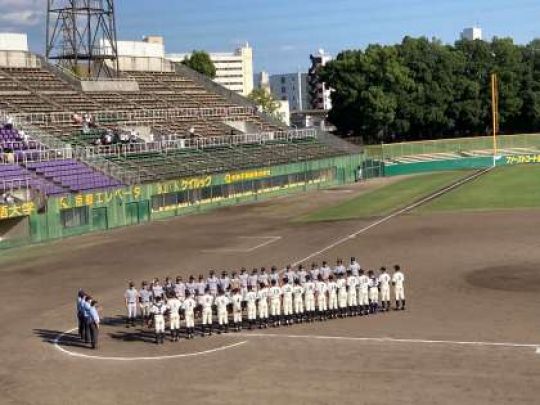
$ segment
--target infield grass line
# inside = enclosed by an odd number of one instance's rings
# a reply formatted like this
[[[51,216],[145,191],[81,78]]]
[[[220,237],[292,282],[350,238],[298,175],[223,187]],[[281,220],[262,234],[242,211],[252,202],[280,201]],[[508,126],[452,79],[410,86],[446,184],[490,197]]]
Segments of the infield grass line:
[[[339,239],[327,246],[291,264],[294,267],[300,264],[332,249],[368,231],[373,228],[378,226],[404,213],[408,212],[441,196],[487,173],[493,169],[493,167],[489,167],[489,168],[478,171],[459,180],[425,197],[378,220],[346,236]]]

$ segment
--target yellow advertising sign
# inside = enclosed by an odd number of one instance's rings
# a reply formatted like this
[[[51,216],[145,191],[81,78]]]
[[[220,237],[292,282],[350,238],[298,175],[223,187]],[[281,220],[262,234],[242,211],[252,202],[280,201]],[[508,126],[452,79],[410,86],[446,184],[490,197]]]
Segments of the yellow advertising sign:
[[[190,178],[159,183],[157,185],[157,194],[164,194],[181,191],[192,190],[208,187],[212,184],[212,176],[203,176],[205,177]]]
[[[259,169],[250,171],[235,173],[230,173],[226,174],[224,180],[225,184],[229,184],[242,181],[250,180],[267,177],[271,176],[271,169]]]
[[[536,155],[525,155],[511,156],[507,156],[505,157],[507,166],[508,165],[520,164],[527,163],[540,163],[540,154]]]
[[[71,198],[69,197],[63,197],[58,200],[58,205],[60,209],[67,209],[79,207],[99,205],[108,203],[115,199],[122,201],[131,200],[139,200],[141,196],[141,186],[134,186],[128,189],[120,189],[84,194],[78,194]]]
[[[0,220],[5,219],[21,217],[25,216],[29,216],[36,212],[36,205],[32,202],[26,202],[24,203],[16,204],[0,205]]]

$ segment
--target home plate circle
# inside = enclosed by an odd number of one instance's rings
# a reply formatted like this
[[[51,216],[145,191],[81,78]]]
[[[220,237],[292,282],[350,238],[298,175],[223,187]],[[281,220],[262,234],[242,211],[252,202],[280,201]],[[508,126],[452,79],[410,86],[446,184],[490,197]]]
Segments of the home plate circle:
[[[112,339],[106,333],[98,349],[92,350],[82,343],[75,334],[76,328],[59,334],[52,342],[57,350],[63,354],[74,358],[94,360],[121,361],[149,361],[177,359],[211,355],[223,351],[234,349],[246,344],[247,340],[241,340],[232,334],[202,338],[196,338],[192,340],[182,340],[178,342],[171,342],[166,339],[164,344],[157,345],[150,340],[140,340]]]

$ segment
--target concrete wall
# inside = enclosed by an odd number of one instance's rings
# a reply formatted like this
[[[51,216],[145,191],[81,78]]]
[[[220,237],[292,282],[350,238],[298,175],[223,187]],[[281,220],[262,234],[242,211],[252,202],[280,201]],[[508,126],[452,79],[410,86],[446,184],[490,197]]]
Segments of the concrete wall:
[[[242,171],[195,177],[134,186],[112,191],[103,191],[48,199],[45,212],[16,219],[30,223],[29,238],[16,240],[18,244],[40,242],[131,225],[209,210],[232,205],[265,199],[281,195],[353,182],[358,168],[362,163],[362,155],[351,155]],[[84,211],[88,221],[80,226],[65,227],[62,221],[62,212],[68,210]],[[0,248],[13,246],[15,242],[0,242]]]

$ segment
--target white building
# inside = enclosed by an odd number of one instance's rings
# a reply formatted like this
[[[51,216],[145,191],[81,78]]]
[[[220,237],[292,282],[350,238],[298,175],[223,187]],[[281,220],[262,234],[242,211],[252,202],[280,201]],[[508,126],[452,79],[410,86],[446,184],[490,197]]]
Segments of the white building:
[[[271,75],[269,79],[270,89],[276,99],[289,102],[290,110],[293,111],[300,111],[310,108],[307,73],[297,73],[281,74]]]
[[[471,41],[478,40],[482,40],[482,29],[479,27],[468,27],[470,28],[466,28],[461,32],[460,36],[462,40],[467,40]]]
[[[254,86],[253,79],[253,50],[247,43],[245,46],[237,49],[233,52],[229,53],[209,53],[210,57],[214,64],[216,69],[216,76],[214,81],[228,89],[236,92],[244,96],[248,96],[252,91]],[[189,52],[188,53],[169,54],[165,57],[174,62],[182,62],[185,58],[190,56]]]
[[[288,126],[290,126],[291,118],[291,113],[290,104],[287,99],[283,99],[277,98],[275,94],[272,93],[270,84],[271,76],[269,76],[267,72],[263,71],[255,75],[255,87],[263,90],[269,94],[273,95],[279,105],[276,114],[280,120]]]

